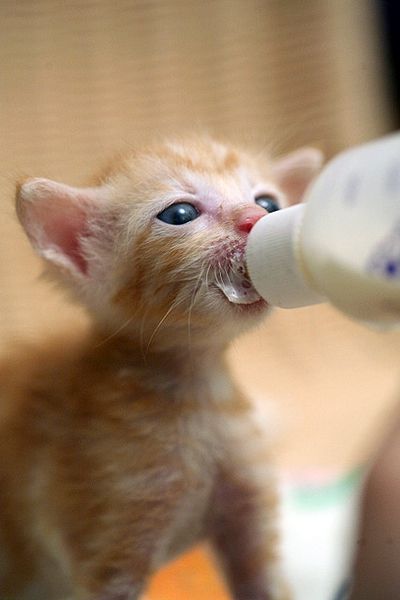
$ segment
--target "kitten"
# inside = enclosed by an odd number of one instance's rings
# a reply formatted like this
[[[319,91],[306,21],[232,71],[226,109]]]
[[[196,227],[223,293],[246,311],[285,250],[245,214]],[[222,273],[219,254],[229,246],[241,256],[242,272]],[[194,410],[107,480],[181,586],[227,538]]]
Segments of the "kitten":
[[[1,598],[31,599],[128,600],[139,598],[151,575],[164,563],[205,537],[212,543],[235,600],[288,599],[289,595],[279,576],[275,512],[276,496],[263,435],[251,418],[251,405],[231,380],[223,355],[231,339],[260,321],[269,309],[251,285],[243,262],[247,235],[257,220],[290,201],[298,201],[321,162],[318,150],[302,149],[278,161],[262,161],[231,147],[206,139],[166,143],[130,154],[105,171],[92,187],[76,188],[44,179],[29,179],[17,187],[17,214],[33,246],[47,264],[48,271],[66,285],[73,297],[87,306],[94,324],[83,338],[54,340],[34,349],[20,349],[0,366],[0,546],[6,555],[0,567]]]

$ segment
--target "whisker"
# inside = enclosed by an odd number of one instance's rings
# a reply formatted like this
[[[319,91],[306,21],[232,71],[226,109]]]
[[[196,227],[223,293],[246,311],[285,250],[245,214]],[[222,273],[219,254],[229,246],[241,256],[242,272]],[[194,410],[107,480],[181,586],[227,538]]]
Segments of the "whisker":
[[[223,268],[224,272],[229,284],[232,285],[231,276],[230,277],[231,272],[225,265]]]
[[[183,298],[179,299],[176,298],[172,303],[168,310],[167,310],[154,329],[148,341],[144,357],[145,358],[149,351],[151,344],[160,328],[165,321],[173,310],[184,300]]]
[[[205,283],[207,287],[210,285],[208,279],[209,274],[211,269],[211,263],[210,263],[205,274]]]
[[[140,327],[140,347],[143,360],[147,359],[146,358],[145,341],[144,333],[147,316],[149,312],[149,305],[148,305],[142,317]]]
[[[129,318],[119,327],[112,333],[107,337],[94,346],[94,348],[96,348],[100,347],[106,343],[117,335],[130,324],[134,317],[135,316],[132,316]]]
[[[218,265],[218,269],[215,272],[215,279],[219,286],[223,287],[224,285],[223,274],[221,269],[221,265]]]
[[[200,272],[195,285],[194,290],[191,297],[191,300],[188,312],[188,338],[189,352],[191,353],[192,344],[191,343],[191,321],[193,308],[197,299],[197,297],[201,289],[204,284],[205,263],[208,261],[205,259],[202,264],[200,268]],[[209,268],[210,264],[208,267]]]

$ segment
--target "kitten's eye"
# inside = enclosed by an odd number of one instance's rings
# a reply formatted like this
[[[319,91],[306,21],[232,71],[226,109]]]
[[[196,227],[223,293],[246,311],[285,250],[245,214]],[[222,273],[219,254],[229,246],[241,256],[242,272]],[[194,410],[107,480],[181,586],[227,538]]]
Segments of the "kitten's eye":
[[[157,218],[166,223],[173,225],[182,225],[195,219],[200,215],[199,211],[190,203],[180,202],[182,203],[177,203],[170,206],[157,215]]]
[[[274,196],[268,194],[264,194],[259,196],[255,198],[255,203],[257,204],[263,208],[269,213],[271,213],[280,210],[280,208],[279,204],[277,200]]]

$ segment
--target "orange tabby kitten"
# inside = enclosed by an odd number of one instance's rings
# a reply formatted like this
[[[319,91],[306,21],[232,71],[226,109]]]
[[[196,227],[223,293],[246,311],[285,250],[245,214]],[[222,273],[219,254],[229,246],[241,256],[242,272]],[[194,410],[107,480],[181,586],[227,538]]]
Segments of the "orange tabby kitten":
[[[289,201],[297,201],[321,162],[318,150],[303,149],[276,162],[263,163],[235,149],[206,139],[163,144],[133,153],[108,170],[93,187],[76,188],[44,179],[29,179],[17,188],[17,214],[35,250],[45,259],[49,269],[92,314],[93,326],[83,339],[61,339],[34,349],[22,349],[0,367],[1,400],[0,441],[0,598],[26,599],[132,600],[138,598],[155,569],[202,538],[209,539],[219,557],[235,600],[285,600],[289,595],[278,573],[274,483],[267,460],[264,437],[251,417],[251,405],[232,382],[223,357],[230,340],[264,318],[269,307],[250,285],[243,258],[248,233],[257,220]]]

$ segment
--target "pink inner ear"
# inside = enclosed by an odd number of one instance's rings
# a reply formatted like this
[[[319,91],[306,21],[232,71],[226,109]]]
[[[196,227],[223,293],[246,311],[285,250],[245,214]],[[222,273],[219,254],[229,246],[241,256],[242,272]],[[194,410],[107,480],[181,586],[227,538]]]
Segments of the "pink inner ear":
[[[63,265],[72,271],[76,270],[87,275],[88,265],[82,250],[81,241],[87,232],[88,207],[92,199],[90,190],[74,188],[47,180],[30,180],[23,185],[17,197],[17,211],[29,237],[34,247],[43,257],[59,266]]]
[[[105,195],[103,189],[99,187],[91,188],[78,188],[41,178],[36,178],[27,181],[17,188],[16,207],[19,218],[33,246],[40,255],[48,261],[60,267],[69,271],[71,275],[89,275],[89,262],[85,255],[86,248],[82,242],[87,240],[91,232],[91,218],[98,214],[104,204]]]
[[[42,220],[43,232],[52,245],[60,249],[65,256],[84,274],[87,274],[88,265],[83,255],[80,241],[86,230],[86,216],[84,211],[75,205],[72,209],[65,207],[63,211],[55,211],[53,212],[49,206],[43,208],[48,214]]]

